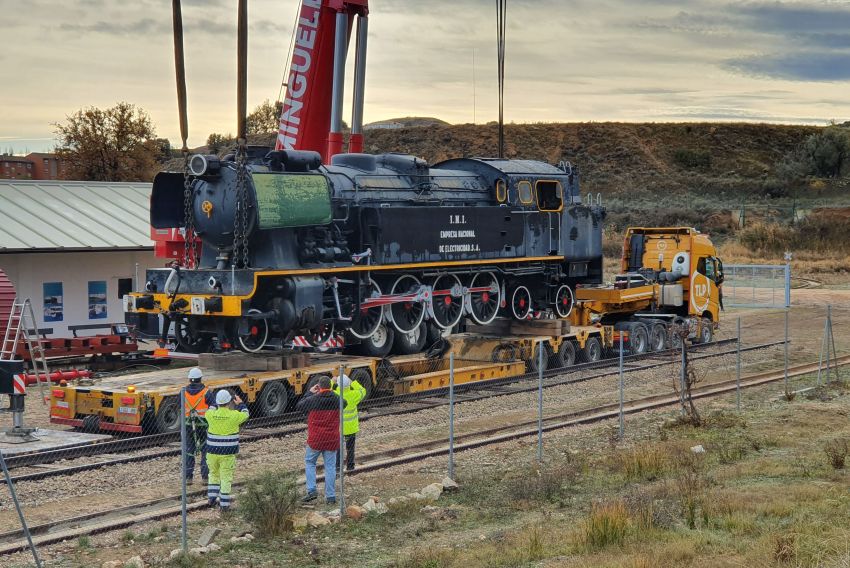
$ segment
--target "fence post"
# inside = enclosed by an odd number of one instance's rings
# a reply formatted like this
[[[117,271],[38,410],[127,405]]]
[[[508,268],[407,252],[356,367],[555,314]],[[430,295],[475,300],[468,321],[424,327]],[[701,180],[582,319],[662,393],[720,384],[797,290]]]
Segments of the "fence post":
[[[27,524],[20,504],[17,497],[15,487],[11,478],[5,459],[4,453],[0,449],[0,464],[2,468],[6,483],[8,488],[21,523],[22,529],[26,537],[37,568],[42,568],[41,560],[38,555],[37,550],[33,543],[31,534]]]
[[[187,519],[187,480],[186,476],[187,440],[186,408],[185,387],[180,390],[180,418],[181,457],[180,461],[181,481],[181,544],[184,555],[188,554]]]
[[[736,360],[736,408],[739,413],[741,410],[741,392],[740,388],[741,370],[741,319],[739,315],[737,319],[737,337]]]
[[[337,466],[339,481],[338,501],[340,514],[340,518],[344,517],[345,513],[344,478],[344,465],[346,458],[346,451],[344,433],[344,398],[343,394],[344,384],[344,366],[340,364],[337,385],[339,389],[339,441],[340,445],[339,458]],[[336,472],[330,472],[331,475]],[[326,471],[326,475],[330,474]]]
[[[543,433],[542,429],[543,413],[543,369],[544,345],[542,339],[538,343],[538,348],[539,352],[538,357],[538,437],[537,458],[538,462],[543,462]]]
[[[686,345],[687,337],[681,337],[681,359],[680,382],[680,393],[681,413],[683,417],[685,414],[685,403],[686,367]]]
[[[623,333],[622,330],[619,334],[619,438],[621,441],[624,437],[624,348]]]
[[[452,351],[449,355],[449,449],[448,476],[450,479],[454,479],[454,399],[454,352]]]
[[[789,315],[790,309],[786,308],[784,315],[784,381],[786,394],[790,394],[789,387],[788,364],[788,353],[789,331]]]
[[[785,265],[784,281],[785,295],[785,307],[790,309],[791,305],[791,265],[789,260]]]

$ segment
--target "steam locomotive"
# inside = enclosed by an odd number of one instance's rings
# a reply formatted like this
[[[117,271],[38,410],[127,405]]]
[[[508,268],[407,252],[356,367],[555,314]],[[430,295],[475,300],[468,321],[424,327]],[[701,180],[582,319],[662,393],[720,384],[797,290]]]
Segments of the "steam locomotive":
[[[503,315],[521,320],[539,316],[567,318],[572,308],[574,286],[602,282],[601,230],[605,211],[598,203],[582,203],[577,169],[563,162],[558,167],[537,161],[469,158],[452,159],[433,165],[417,157],[400,154],[338,154],[325,166],[316,152],[248,147],[242,158],[193,155],[188,173],[160,172],[153,182],[150,216],[154,229],[189,228],[201,243],[195,268],[177,266],[147,271],[145,289],[125,297],[128,314],[161,314],[174,325],[180,347],[194,352],[206,349],[212,339],[231,342],[246,351],[260,351],[274,336],[284,339],[303,334],[315,345],[343,331],[368,354],[386,355],[387,333],[418,334],[427,321],[439,328],[453,328],[466,317],[483,326]]]

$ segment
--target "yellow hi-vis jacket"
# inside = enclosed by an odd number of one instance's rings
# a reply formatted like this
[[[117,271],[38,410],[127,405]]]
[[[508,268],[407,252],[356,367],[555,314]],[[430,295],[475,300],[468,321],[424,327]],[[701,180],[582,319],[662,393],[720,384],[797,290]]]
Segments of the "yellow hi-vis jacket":
[[[249,412],[246,405],[242,404],[236,410],[225,407],[212,407],[206,412],[205,417],[208,423],[208,429],[206,445],[207,454],[229,455],[239,453],[239,435],[240,427],[249,417]]]
[[[366,396],[367,392],[365,388],[356,380],[352,380],[350,386],[343,389],[343,397],[346,402],[346,405],[343,411],[343,434],[346,436],[356,434],[359,430],[358,404]],[[339,396],[339,384],[332,391]]]

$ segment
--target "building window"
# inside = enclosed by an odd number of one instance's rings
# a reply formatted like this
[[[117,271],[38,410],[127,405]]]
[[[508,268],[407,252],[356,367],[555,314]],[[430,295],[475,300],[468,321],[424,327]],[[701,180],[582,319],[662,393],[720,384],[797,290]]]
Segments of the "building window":
[[[124,296],[132,292],[132,288],[133,278],[118,278],[118,299],[123,299]]]

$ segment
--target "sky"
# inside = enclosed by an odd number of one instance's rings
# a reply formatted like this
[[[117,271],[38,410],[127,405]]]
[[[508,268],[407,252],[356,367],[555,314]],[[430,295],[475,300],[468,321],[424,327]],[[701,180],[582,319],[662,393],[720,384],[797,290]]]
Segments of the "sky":
[[[706,0],[507,0],[505,122],[648,121],[746,121],[819,124],[850,120],[850,0],[810,0],[795,2]],[[179,141],[171,29],[171,3],[167,0],[0,0],[0,150],[41,151],[54,147],[54,124],[84,106],[109,107],[122,100],[132,103],[149,112],[160,136]],[[373,0],[370,5],[365,122],[405,116],[434,116],[453,123],[485,122],[497,119],[495,0]],[[235,132],[236,0],[183,0],[188,90],[190,145],[202,145],[211,132]],[[299,0],[249,0],[249,110],[266,99],[278,99]],[[349,72],[346,99],[350,99],[351,76]]]

